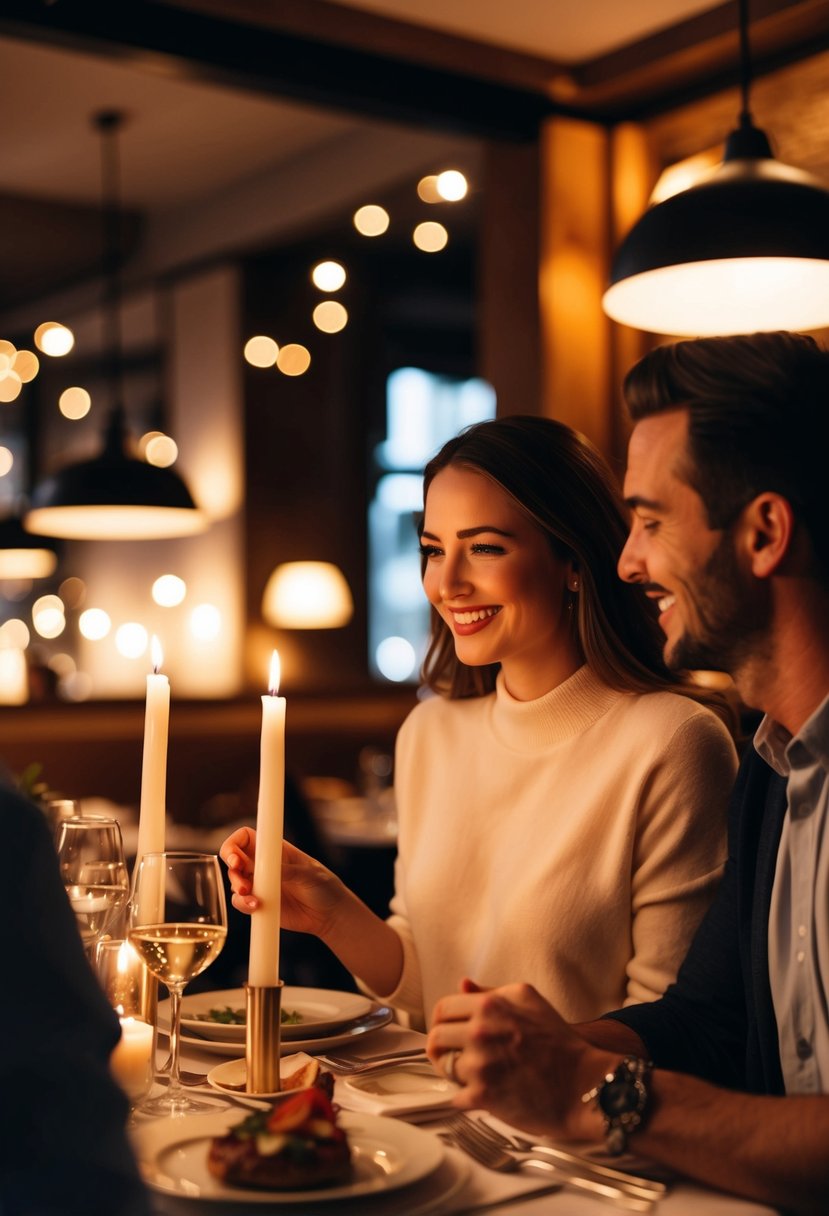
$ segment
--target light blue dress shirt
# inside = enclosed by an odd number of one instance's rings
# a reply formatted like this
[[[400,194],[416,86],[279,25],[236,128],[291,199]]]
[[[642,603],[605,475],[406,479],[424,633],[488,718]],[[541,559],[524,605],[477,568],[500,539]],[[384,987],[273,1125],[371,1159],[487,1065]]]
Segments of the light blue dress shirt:
[[[769,916],[768,939],[770,982],[778,1030],[781,1067],[787,1094],[815,1094],[829,1092],[829,700],[828,696],[793,738],[779,723],[765,717],[753,741],[758,754],[787,780],[787,808],[779,848]]]

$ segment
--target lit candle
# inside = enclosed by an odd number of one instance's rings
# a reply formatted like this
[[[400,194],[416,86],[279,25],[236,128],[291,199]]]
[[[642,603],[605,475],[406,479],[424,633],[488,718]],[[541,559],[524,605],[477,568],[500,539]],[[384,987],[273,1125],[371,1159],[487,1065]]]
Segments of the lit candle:
[[[154,1027],[132,1017],[120,1017],[120,1023],[122,1032],[120,1040],[116,1045],[110,1058],[110,1070],[114,1078],[131,1100],[138,1101],[148,1093],[152,1085],[154,1074],[153,1063]]]
[[[284,816],[286,699],[277,695],[280,677],[279,653],[274,650],[271,662],[268,694],[262,697],[262,723],[260,749],[260,780],[256,827],[257,833],[253,893],[261,906],[251,915],[251,928],[248,981],[252,987],[274,987],[279,981],[279,937],[281,914],[281,875]]]
[[[169,678],[159,672],[164,658],[157,636],[153,635],[151,644],[153,672],[147,675],[144,740],[139,823],[136,864],[146,852],[164,852],[165,844],[166,776],[170,698]]]

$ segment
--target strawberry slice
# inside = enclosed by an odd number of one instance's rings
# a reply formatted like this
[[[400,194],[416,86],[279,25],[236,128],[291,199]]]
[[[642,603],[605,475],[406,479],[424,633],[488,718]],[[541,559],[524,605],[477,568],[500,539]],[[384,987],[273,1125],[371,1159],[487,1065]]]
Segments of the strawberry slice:
[[[334,1115],[331,1105],[327,1097],[321,1090],[311,1088],[300,1092],[275,1106],[267,1120],[268,1131],[272,1133],[284,1133],[296,1130],[313,1119],[324,1119],[333,1123]]]

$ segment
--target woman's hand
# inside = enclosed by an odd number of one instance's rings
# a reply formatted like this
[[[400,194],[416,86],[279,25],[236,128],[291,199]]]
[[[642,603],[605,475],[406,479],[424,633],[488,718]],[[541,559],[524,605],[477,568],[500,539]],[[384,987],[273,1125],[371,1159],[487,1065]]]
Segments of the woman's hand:
[[[442,1071],[448,1053],[452,1053],[450,1071],[462,1087],[453,1104],[463,1109],[485,1108],[512,1124],[536,1133],[571,1139],[598,1138],[602,1124],[594,1110],[583,1105],[580,1096],[618,1062],[618,1057],[594,1048],[569,1026],[532,986],[518,983],[487,991],[468,979],[463,981],[461,993],[442,998],[436,1005],[426,1050],[435,1066]]]
[[[281,923],[284,928],[325,938],[349,894],[342,882],[326,867],[288,842],[283,840],[282,863],[282,896]],[[231,885],[233,906],[243,913],[249,913],[259,908],[259,901],[252,893],[256,843],[256,834],[253,829],[241,828],[234,832],[221,844],[220,855],[227,865]]]

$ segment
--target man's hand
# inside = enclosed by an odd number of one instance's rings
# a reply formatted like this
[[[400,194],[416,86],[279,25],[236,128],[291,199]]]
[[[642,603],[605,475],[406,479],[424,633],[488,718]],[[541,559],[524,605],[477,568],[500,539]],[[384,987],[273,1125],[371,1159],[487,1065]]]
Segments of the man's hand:
[[[618,1064],[618,1057],[593,1047],[562,1020],[554,1008],[526,983],[483,991],[472,980],[463,980],[461,993],[442,998],[435,1007],[426,1049],[436,1067],[441,1068],[441,1056],[452,1050],[462,1053],[455,1058],[454,1074],[463,1087],[453,1103],[461,1109],[485,1108],[514,1125],[534,1133],[569,1139],[601,1139],[603,1122],[596,1111],[582,1103],[581,1096]]]

